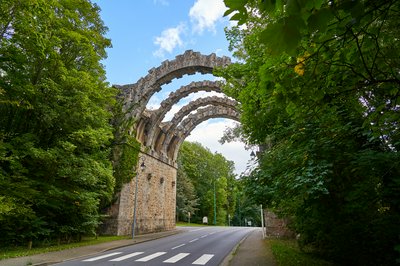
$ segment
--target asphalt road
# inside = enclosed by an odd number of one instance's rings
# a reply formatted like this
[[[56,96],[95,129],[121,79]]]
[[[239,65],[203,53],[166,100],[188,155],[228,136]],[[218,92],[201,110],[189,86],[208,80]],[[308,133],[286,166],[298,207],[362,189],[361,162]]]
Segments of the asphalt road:
[[[251,232],[255,228],[237,227],[189,227],[186,232],[171,236],[130,246],[112,250],[87,257],[83,257],[78,260],[67,261],[56,265],[61,266],[72,266],[81,265],[90,266],[94,265],[98,266],[111,265],[171,265],[219,265],[230,252],[245,236]]]

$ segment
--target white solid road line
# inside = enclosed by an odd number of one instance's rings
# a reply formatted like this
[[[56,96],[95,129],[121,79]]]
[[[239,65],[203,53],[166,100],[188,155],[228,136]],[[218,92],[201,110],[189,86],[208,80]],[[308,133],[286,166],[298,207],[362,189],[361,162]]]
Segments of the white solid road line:
[[[191,253],[180,253],[162,262],[167,263],[174,263],[184,258],[190,254]]]
[[[186,245],[187,244],[182,244],[177,246],[176,246],[170,249],[172,249],[173,250]]]
[[[117,255],[123,253],[121,252],[115,252],[113,253],[112,253],[96,257],[84,260],[82,261],[89,262],[94,261],[109,257]]]
[[[109,261],[121,261],[132,257],[137,256],[144,253],[145,252],[133,252],[135,253],[128,254],[124,256],[119,257],[111,260]]]
[[[153,254],[142,258],[137,260],[134,261],[146,262],[150,260],[163,255],[167,253],[165,252],[157,252]]]
[[[203,255],[191,264],[198,265],[204,265],[215,255],[211,254],[205,254]]]

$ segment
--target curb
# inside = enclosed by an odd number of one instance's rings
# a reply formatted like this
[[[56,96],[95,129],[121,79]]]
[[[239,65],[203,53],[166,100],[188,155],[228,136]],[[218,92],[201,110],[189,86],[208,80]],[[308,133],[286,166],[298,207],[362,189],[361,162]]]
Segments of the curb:
[[[220,266],[228,266],[233,258],[236,252],[242,243],[249,237],[252,232],[252,231],[250,232],[240,240],[240,241],[232,250],[224,259],[221,263]]]

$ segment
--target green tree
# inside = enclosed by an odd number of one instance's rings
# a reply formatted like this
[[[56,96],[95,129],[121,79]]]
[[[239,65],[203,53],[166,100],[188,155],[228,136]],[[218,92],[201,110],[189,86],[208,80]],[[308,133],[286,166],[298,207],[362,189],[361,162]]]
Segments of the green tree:
[[[185,171],[179,156],[178,161],[177,182],[176,201],[176,205],[177,221],[189,221],[189,214],[190,216],[194,215],[198,208],[197,209],[199,199],[196,194],[195,188],[192,182],[188,177]]]
[[[103,36],[107,30],[100,19],[98,6],[86,0],[75,0],[55,1],[33,0],[31,1],[1,1],[0,6],[0,197],[0,236],[2,244],[28,242],[30,246],[33,240],[52,238],[70,241],[72,237],[94,232],[100,222],[99,208],[106,205],[110,201],[114,186],[111,163],[108,159],[112,129],[108,122],[111,117],[110,111],[115,93],[105,82],[105,72],[100,62],[106,55],[105,48],[110,47],[110,41]]]
[[[300,244],[312,245],[316,251],[343,264],[362,265],[383,265],[394,264],[396,255],[394,246],[398,245],[400,208],[397,194],[400,190],[399,141],[398,122],[400,118],[398,104],[400,87],[398,42],[399,28],[399,1],[239,1],[225,0],[229,13],[238,12],[231,18],[247,26],[242,28],[236,27],[226,33],[234,53],[240,61],[221,71],[221,75],[227,80],[226,93],[241,102],[242,118],[242,132],[250,144],[257,144],[261,146],[260,167],[247,178],[246,190],[265,206],[272,208],[291,219],[293,229],[301,234]]]
[[[215,186],[215,203],[217,216],[215,217],[217,224],[227,224],[228,212],[233,216],[235,206],[235,202],[230,200],[235,198],[234,193],[236,193],[235,175],[233,174],[234,166],[233,162],[227,160],[219,153],[214,154],[198,143],[184,142],[180,149],[178,159],[181,163],[179,171],[183,171],[193,185],[198,199],[198,209],[192,217],[193,222],[201,223],[204,216],[208,216],[209,225],[214,222],[214,184]],[[177,191],[180,185],[178,180]]]

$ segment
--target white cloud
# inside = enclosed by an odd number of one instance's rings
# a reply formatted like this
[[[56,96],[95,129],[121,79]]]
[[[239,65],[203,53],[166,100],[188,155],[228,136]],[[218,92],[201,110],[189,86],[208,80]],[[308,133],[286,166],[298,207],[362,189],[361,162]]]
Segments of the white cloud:
[[[216,123],[214,118],[203,122],[194,129],[186,140],[188,141],[201,143],[204,146],[209,148],[213,152],[218,152],[222,154],[226,159],[234,162],[236,170],[235,172],[238,176],[245,171],[251,158],[250,157],[251,151],[245,149],[245,144],[241,142],[236,142],[226,143],[222,145],[218,141],[223,135],[224,130],[228,127],[232,127],[236,122],[232,120],[226,119],[220,120],[219,118]]]
[[[183,46],[183,42],[180,35],[184,33],[186,29],[186,26],[183,22],[176,27],[165,29],[161,34],[161,36],[156,37],[154,43],[154,44],[159,46],[158,50],[154,51],[154,55],[158,57],[164,57],[165,53],[172,53],[173,50],[178,46],[178,47],[182,47]]]
[[[204,30],[208,30],[214,32],[215,32],[215,26],[216,22],[222,18],[224,13],[227,9],[224,4],[223,0],[196,0],[195,4],[190,8],[189,15],[191,20],[193,24],[193,31],[201,34]]]

